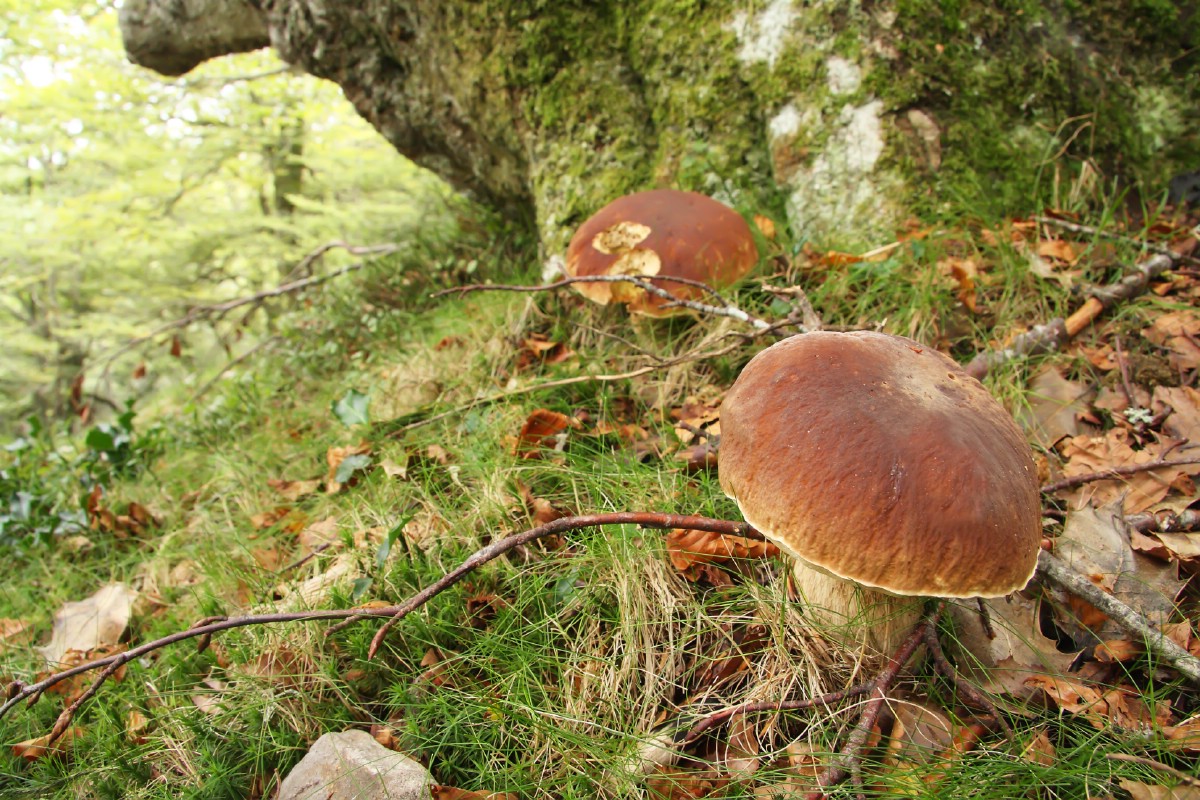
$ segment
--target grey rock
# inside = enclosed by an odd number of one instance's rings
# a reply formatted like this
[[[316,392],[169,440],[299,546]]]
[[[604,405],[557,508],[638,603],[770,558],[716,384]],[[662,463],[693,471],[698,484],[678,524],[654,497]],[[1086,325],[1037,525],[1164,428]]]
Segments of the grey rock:
[[[366,732],[358,729],[322,735],[281,783],[275,800],[430,800],[433,778],[423,766],[405,755],[386,749]]]

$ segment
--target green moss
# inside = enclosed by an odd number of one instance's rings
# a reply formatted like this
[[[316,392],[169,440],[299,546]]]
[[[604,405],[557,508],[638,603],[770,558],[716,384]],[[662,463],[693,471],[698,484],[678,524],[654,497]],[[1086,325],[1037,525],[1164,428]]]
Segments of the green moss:
[[[1049,201],[1049,182],[1040,178],[1051,161],[1068,170],[1088,161],[1109,176],[1160,188],[1170,174],[1200,158],[1193,127],[1185,122],[1200,102],[1197,74],[1195,14],[1176,4],[1152,0],[1059,5],[1026,0],[986,3],[969,0],[899,0],[892,39],[900,56],[894,71],[874,73],[871,87],[894,111],[917,105],[943,125],[943,164],[933,179],[937,196],[950,196],[1002,214]],[[891,154],[908,168],[902,146]]]

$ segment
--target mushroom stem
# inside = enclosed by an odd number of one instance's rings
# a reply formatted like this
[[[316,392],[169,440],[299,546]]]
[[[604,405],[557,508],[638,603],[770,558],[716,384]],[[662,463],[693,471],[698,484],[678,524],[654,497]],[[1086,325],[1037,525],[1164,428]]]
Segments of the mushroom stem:
[[[820,627],[823,635],[851,649],[888,655],[897,649],[922,616],[922,598],[896,595],[860,585],[829,574],[797,559],[793,572],[793,585],[810,620]]]

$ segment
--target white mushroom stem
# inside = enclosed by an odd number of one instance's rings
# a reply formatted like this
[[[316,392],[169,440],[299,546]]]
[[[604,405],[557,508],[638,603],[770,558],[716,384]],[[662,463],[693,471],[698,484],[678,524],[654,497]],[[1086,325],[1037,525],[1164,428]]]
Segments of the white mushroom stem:
[[[827,573],[797,558],[793,572],[795,589],[803,604],[805,615],[816,624],[827,637],[854,649],[866,648],[886,656],[894,652],[921,619],[922,599],[918,597],[900,596],[863,586]]]

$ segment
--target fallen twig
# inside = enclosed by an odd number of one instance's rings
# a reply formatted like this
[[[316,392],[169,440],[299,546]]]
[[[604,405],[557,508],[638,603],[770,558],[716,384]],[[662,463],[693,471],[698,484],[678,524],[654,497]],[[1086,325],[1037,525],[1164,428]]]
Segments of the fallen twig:
[[[1090,289],[1090,296],[1083,306],[1065,319],[1058,318],[1019,335],[1006,347],[1000,350],[981,352],[963,368],[976,379],[984,378],[991,369],[1020,357],[1058,350],[1065,343],[1091,324],[1103,311],[1119,301],[1133,298],[1145,292],[1150,282],[1175,266],[1181,259],[1179,255],[1159,253],[1136,265],[1133,271],[1114,284]]]
[[[568,277],[549,284],[532,285],[475,284],[438,291],[430,296],[437,297],[453,294],[462,295],[470,292],[485,291],[537,292],[558,289],[577,283],[628,283],[669,301],[668,307],[678,306],[710,315],[723,316],[739,320],[761,330],[771,329],[775,324],[751,315],[731,304],[711,287],[699,281],[671,276],[654,276],[655,280],[674,282],[699,288],[712,295],[723,304],[718,306],[680,298],[643,277],[622,275]],[[804,331],[804,326],[796,325]]]
[[[1192,261],[1197,260],[1192,256],[1182,256],[1173,252],[1169,247],[1142,239],[1052,217],[1040,216],[1034,216],[1033,220],[1040,224],[1054,226],[1074,233],[1124,242],[1141,247],[1150,252],[1171,256]]]
[[[1074,488],[1088,483],[1117,478],[1162,468],[1200,464],[1200,457],[1183,459],[1167,460],[1160,458],[1148,463],[1114,467],[1101,471],[1071,476],[1043,485],[1040,490],[1044,494],[1050,494],[1067,489]]]
[[[769,711],[805,710],[817,707],[824,707],[853,697],[871,692],[875,687],[877,681],[872,680],[845,689],[827,693],[813,698],[785,701],[763,701],[746,703],[713,713],[701,719],[689,728],[680,741],[680,745],[686,745],[695,741],[706,731],[739,714],[744,714]]]
[[[695,516],[647,512],[615,512],[563,518],[533,529],[493,542],[475,553],[456,569],[402,604],[376,609],[336,609],[254,615],[230,618],[210,617],[191,627],[104,658],[96,659],[59,672],[35,683],[12,682],[7,686],[6,702],[0,706],[0,719],[21,701],[36,702],[48,689],[69,678],[94,670],[102,670],[89,688],[61,714],[52,732],[52,741],[63,733],[78,710],[121,666],[146,654],[178,642],[199,637],[204,644],[215,633],[241,627],[299,621],[349,621],[376,618],[388,619],[372,643],[372,655],[388,629],[395,622],[463,578],[472,570],[519,546],[544,536],[576,529],[615,524],[632,524],[655,529],[690,528],[763,540],[762,535],[746,523]]]
[[[164,324],[141,336],[128,340],[112,350],[97,357],[97,361],[113,360],[118,356],[166,333],[184,328],[203,319],[220,318],[232,311],[248,305],[261,305],[265,300],[302,291],[363,268],[367,262],[359,261],[323,275],[306,277],[243,297],[219,303],[195,306],[184,316]],[[398,252],[403,246],[393,243],[365,246],[353,245],[340,241],[332,241],[319,246],[304,256],[296,267],[296,271],[308,269],[314,261],[333,249],[341,248],[353,255],[384,255]]]
[[[1161,762],[1145,757],[1122,753],[1109,753],[1104,756],[1110,760],[1139,764],[1164,773],[1172,775],[1188,786],[1200,787],[1200,780],[1196,777]]]
[[[1167,662],[1177,671],[1195,685],[1200,686],[1200,660],[1193,656],[1157,629],[1146,617],[1097,586],[1048,552],[1044,550],[1039,553],[1037,574],[1040,578],[1089,603],[1111,619],[1145,646],[1147,650]]]
[[[857,776],[861,768],[862,754],[871,731],[878,719],[883,707],[887,692],[898,677],[902,669],[925,639],[926,631],[936,625],[944,604],[939,604],[936,610],[919,623],[901,645],[876,678],[874,687],[856,726],[849,736],[845,745],[829,766],[817,778],[817,786],[824,789],[840,782],[850,775]],[[807,800],[819,800],[825,796],[822,791],[807,794]]]
[[[408,431],[456,415],[515,397],[550,389],[591,382],[613,382],[627,380],[681,364],[723,356],[743,347],[747,338],[752,339],[775,332],[792,324],[791,320],[784,320],[766,329],[757,329],[753,332],[745,334],[737,333],[738,340],[724,347],[709,351],[693,351],[668,359],[663,359],[654,364],[619,373],[582,375],[543,382],[474,399],[439,413],[412,419],[412,415],[378,424],[394,431]]]
[[[931,659],[936,669],[954,685],[956,691],[970,702],[983,709],[994,718],[1009,739],[1013,738],[1013,730],[990,699],[963,678],[946,656],[942,647],[936,627],[927,626],[925,630],[925,642]]]
[[[601,525],[631,524],[658,529],[691,529],[753,538],[762,541],[765,537],[747,524],[701,517],[645,512],[617,512],[613,513],[564,517],[533,529],[496,541],[477,551],[456,568],[400,605],[372,639],[368,652],[368,659],[373,658],[390,629],[404,617],[438,594],[461,580],[474,569],[519,546],[548,535]],[[332,627],[330,632],[351,623],[352,619]]]
[[[1124,517],[1125,524],[1141,533],[1152,533],[1156,532],[1167,533],[1194,530],[1200,526],[1200,510],[1186,509],[1180,512],[1166,509],[1152,512],[1145,512]]]

